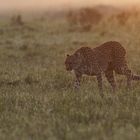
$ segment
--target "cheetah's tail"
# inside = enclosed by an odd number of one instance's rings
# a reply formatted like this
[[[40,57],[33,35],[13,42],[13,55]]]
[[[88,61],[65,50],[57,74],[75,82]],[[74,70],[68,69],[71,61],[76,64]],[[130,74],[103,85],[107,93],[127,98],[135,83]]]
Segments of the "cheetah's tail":
[[[132,80],[139,81],[140,79],[140,75],[137,75],[133,74],[132,76]]]

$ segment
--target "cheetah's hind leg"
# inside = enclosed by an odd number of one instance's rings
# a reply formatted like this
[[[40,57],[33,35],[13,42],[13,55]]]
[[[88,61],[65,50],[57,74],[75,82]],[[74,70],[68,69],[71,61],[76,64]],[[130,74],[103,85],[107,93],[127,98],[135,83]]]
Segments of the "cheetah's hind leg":
[[[123,66],[121,67],[115,67],[115,69],[114,69],[116,73],[121,75],[125,75],[127,79],[127,90],[131,90],[132,86],[131,84],[132,78],[132,74],[131,70],[128,69],[128,66]]]
[[[127,85],[128,89],[131,89],[132,87],[131,82],[132,80],[137,81],[139,81],[140,79],[140,75],[138,75],[132,74],[131,70],[127,70],[126,73],[127,81]]]
[[[132,87],[131,82],[132,80],[137,81],[139,81],[140,79],[140,75],[138,75],[132,74],[131,70],[128,70],[126,73],[127,81],[127,85],[128,89],[131,89]]]

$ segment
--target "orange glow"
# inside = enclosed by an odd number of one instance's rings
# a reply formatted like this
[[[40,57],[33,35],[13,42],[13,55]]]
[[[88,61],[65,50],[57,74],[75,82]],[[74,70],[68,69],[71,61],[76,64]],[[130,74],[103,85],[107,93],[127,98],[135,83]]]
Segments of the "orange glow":
[[[35,8],[33,9],[40,8],[46,8],[59,7],[59,8],[67,6],[76,6],[74,7],[81,6],[86,5],[86,6],[94,4],[112,4],[116,5],[121,4],[133,4],[140,3],[140,0],[96,0],[98,1],[92,0],[0,0],[0,7],[1,11],[3,9],[28,9]]]

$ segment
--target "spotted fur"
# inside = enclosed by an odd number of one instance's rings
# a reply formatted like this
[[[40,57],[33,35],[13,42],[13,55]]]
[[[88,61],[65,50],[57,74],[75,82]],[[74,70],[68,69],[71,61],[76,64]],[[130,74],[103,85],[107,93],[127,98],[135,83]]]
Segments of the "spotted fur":
[[[92,49],[88,47],[82,47],[76,51],[73,55],[67,55],[65,62],[66,69],[69,71],[74,70],[76,77],[75,87],[78,88],[80,85],[80,81],[83,74],[85,74],[91,76],[95,76],[97,77],[98,85],[101,95],[103,95],[102,80],[102,73],[105,73],[105,75],[108,81],[111,85],[113,89],[114,93],[116,90],[116,84],[114,76],[114,71],[118,74],[125,75],[127,78],[127,86],[130,90],[131,86],[131,80],[140,80],[140,76],[132,74],[132,73],[127,64],[126,57],[125,59],[126,54],[126,50],[124,48],[119,42],[111,41],[109,42],[107,42],[97,47]]]

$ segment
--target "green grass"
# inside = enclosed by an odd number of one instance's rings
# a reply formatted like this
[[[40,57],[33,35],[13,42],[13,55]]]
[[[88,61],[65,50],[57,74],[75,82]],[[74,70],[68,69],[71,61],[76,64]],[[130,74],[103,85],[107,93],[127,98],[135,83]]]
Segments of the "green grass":
[[[93,28],[93,30],[89,32],[70,32],[65,21],[50,22],[46,21],[31,21],[20,27],[2,22],[0,29],[0,140],[80,140],[140,140],[140,89],[139,82],[133,82],[133,91],[126,92],[125,87],[126,84],[123,76],[117,76],[118,84],[119,88],[116,96],[110,93],[110,87],[104,78],[104,84],[105,96],[103,100],[98,93],[97,83],[94,77],[83,77],[82,86],[79,91],[74,91],[73,86],[74,77],[73,73],[66,72],[64,64],[66,53],[72,53],[83,44],[89,45],[93,47],[106,41],[113,40],[121,42],[127,51],[127,56],[130,66],[136,74],[140,74],[140,65],[139,61],[140,49],[140,43],[139,24],[134,24],[132,29],[130,25],[124,27],[113,23],[103,23]]]

